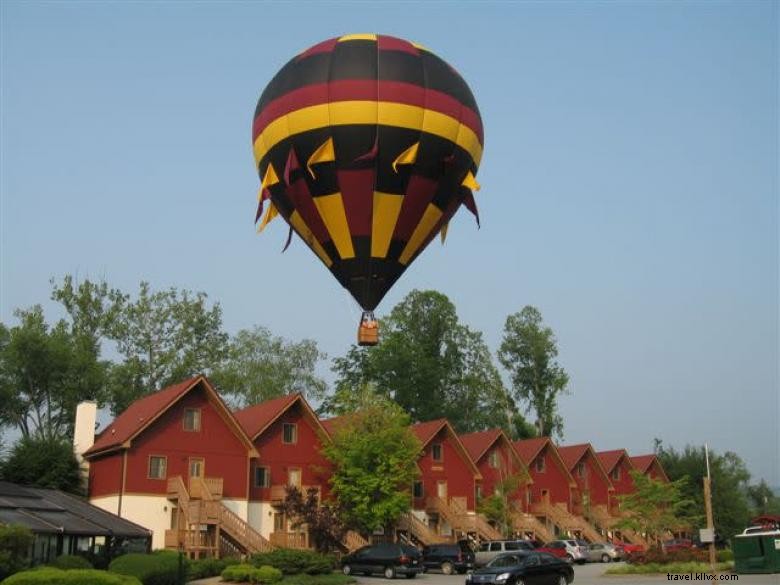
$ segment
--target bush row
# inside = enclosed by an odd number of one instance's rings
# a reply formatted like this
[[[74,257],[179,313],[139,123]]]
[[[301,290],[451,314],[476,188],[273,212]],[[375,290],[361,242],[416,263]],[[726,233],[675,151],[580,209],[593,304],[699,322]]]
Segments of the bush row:
[[[238,559],[231,558],[225,558],[221,559],[209,558],[194,560],[189,562],[187,575],[189,580],[201,579],[221,575],[225,568],[239,563]]]
[[[56,558],[50,565],[55,568],[64,570],[79,569],[92,569],[93,567],[91,563],[84,557],[76,555],[61,555]]]
[[[277,568],[285,575],[291,575],[304,574],[313,575],[328,574],[332,572],[336,565],[335,556],[323,554],[308,550],[276,549],[270,552],[256,554],[251,557],[251,564],[257,567],[265,565]]]
[[[3,581],[3,585],[141,585],[140,581],[135,577],[110,573],[102,571],[89,569],[81,569],[65,570],[52,567],[43,567],[17,573]]]
[[[222,579],[226,581],[268,585],[280,581],[283,576],[281,570],[268,566],[264,566],[256,567],[250,564],[236,564],[228,567],[223,570],[221,574]]]
[[[179,561],[179,553],[172,551],[157,551],[153,554],[131,553],[118,557],[109,564],[109,572],[136,577],[144,585],[178,585]],[[188,563],[186,559],[181,559],[184,565],[183,570],[186,576],[188,569]]]

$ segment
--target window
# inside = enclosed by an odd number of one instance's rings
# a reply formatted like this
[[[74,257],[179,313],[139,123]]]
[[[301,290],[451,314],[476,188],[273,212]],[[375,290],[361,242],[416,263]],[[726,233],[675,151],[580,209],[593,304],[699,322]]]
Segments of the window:
[[[496,551],[500,552],[502,549],[501,543],[499,542],[492,542],[494,543],[490,543],[490,551],[492,552],[496,552]]]
[[[619,481],[621,478],[621,470],[619,466],[613,469],[611,476],[613,480]]]
[[[585,471],[586,471],[585,467],[585,463],[581,461],[581,462],[578,463],[577,468],[577,473],[579,477],[585,477]]]
[[[283,443],[288,444],[292,444],[297,443],[297,425],[293,423],[283,423]]]
[[[258,487],[265,488],[270,487],[270,470],[266,467],[255,467],[255,486]]]
[[[505,550],[509,551],[512,550],[520,550],[520,544],[516,542],[512,542],[510,541],[505,543]]]
[[[423,483],[420,481],[414,481],[413,486],[413,497],[416,498],[420,498],[424,497]]]
[[[536,471],[541,473],[545,471],[545,461],[543,456],[539,456],[535,461],[535,465]]]
[[[294,486],[300,489],[301,487],[301,483],[302,473],[300,468],[294,468],[290,467],[292,468],[288,468],[288,486]]]
[[[433,461],[442,461],[443,459],[442,445],[438,443],[434,443],[436,444],[432,444],[431,450],[432,456]]]
[[[482,498],[482,487],[481,485],[477,485],[476,488],[476,499],[479,500]]]
[[[286,522],[285,513],[275,512],[274,515],[274,532],[282,532],[286,530]]]
[[[500,461],[498,452],[494,450],[490,454],[489,459],[489,463],[490,467],[495,469],[500,467]]]
[[[189,474],[190,478],[195,477],[204,477],[204,473],[205,463],[203,458],[189,458]]]
[[[195,409],[187,408],[184,412],[183,427],[185,431],[196,432],[201,430],[201,409]]]
[[[148,479],[166,479],[167,458],[163,456],[150,456],[149,460]]]

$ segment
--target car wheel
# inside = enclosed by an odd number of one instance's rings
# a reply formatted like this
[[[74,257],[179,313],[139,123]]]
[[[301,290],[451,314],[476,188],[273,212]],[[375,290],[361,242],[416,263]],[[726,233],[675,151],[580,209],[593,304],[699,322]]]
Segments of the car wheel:
[[[384,577],[388,579],[394,579],[396,575],[396,572],[394,568],[395,567],[389,566],[384,569]]]
[[[610,562],[610,558],[609,555],[605,554],[603,556],[602,554],[601,560],[603,563],[607,563]]]
[[[441,565],[441,569],[444,575],[451,575],[453,572],[453,568],[454,570],[453,564],[449,562],[443,562]]]
[[[566,562],[570,563],[571,565],[574,561],[574,559],[572,555],[571,554],[567,554],[565,558]]]
[[[345,564],[344,566],[343,564],[342,570],[343,574],[348,576],[349,575],[352,573],[352,569],[350,565],[349,564]]]

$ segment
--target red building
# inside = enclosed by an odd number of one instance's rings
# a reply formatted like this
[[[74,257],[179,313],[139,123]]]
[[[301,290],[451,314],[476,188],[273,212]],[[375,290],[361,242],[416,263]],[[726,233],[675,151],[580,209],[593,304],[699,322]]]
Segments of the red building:
[[[477,497],[488,497],[497,492],[502,482],[511,482],[515,488],[509,496],[510,500],[517,503],[518,507],[523,510],[527,499],[526,492],[529,485],[533,483],[527,468],[507,436],[500,428],[460,435],[459,437],[479,471],[482,478],[477,485]]]
[[[242,520],[246,520],[249,491],[249,470],[251,462],[258,454],[251,441],[225,404],[205,377],[197,376],[135,401],[88,445],[88,429],[76,430],[82,438],[79,448],[89,467],[89,499],[91,503],[153,530],[153,548],[162,548],[166,543],[166,532],[178,525],[178,493],[181,488],[194,499],[206,493]],[[94,425],[94,416],[89,420],[76,422],[77,427]]]
[[[634,483],[632,478],[630,472],[635,470],[632,464],[630,457],[625,449],[619,449],[607,451],[597,452],[597,456],[602,466],[608,475],[614,488],[613,495],[610,505],[613,511],[619,510],[619,496],[626,495],[634,492]]]
[[[248,515],[249,523],[275,545],[300,548],[308,546],[306,532],[294,530],[278,507],[286,495],[286,485],[297,486],[305,495],[311,487],[316,489],[322,498],[327,498],[329,493],[328,479],[330,474],[330,465],[322,453],[322,447],[329,439],[327,432],[310,406],[300,393],[270,400],[234,413],[244,431],[251,439],[260,456],[251,463]]]
[[[563,505],[568,512],[571,508],[572,490],[577,488],[577,484],[551,440],[547,437],[542,437],[517,441],[512,443],[528,469],[533,481],[529,491],[529,505],[548,503]]]
[[[670,481],[668,477],[655,454],[649,454],[645,455],[635,456],[630,457],[631,465],[637,470],[653,479],[668,483]]]
[[[567,446],[558,446],[558,451],[577,484],[580,498],[579,505],[574,511],[581,515],[592,506],[597,505],[608,506],[611,494],[614,490],[607,473],[602,466],[593,449],[589,443]]]

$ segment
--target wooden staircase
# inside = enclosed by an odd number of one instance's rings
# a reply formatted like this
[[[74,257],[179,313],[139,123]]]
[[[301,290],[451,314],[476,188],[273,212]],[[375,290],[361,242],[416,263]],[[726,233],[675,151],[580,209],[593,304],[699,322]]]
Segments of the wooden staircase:
[[[417,541],[420,545],[428,545],[440,542],[446,541],[448,537],[443,537],[437,534],[411,512],[405,512],[400,517],[397,523],[397,529],[406,532],[412,539]]]
[[[528,537],[546,542],[554,540],[554,536],[543,523],[539,521],[533,514],[524,513],[519,505],[514,504],[511,511],[514,530],[522,533],[524,537]]]
[[[450,506],[459,519],[462,526],[462,530],[467,534],[475,534],[478,540],[499,540],[505,538],[502,533],[488,523],[486,519],[480,514],[476,513],[469,513],[464,502],[455,498],[450,500]]]
[[[342,544],[346,550],[350,553],[360,548],[369,544],[369,542],[358,533],[350,530],[345,535]]]
[[[189,491],[181,475],[168,479],[167,497],[170,501],[175,502],[178,510],[176,527],[165,532],[165,548],[183,549],[189,557],[197,558],[201,556],[219,556],[222,552],[236,550],[243,554],[249,554],[273,550],[271,543],[231,510],[221,501],[222,489],[222,478],[191,478]]]
[[[605,531],[613,531],[618,530],[624,539],[633,544],[638,544],[644,546],[647,550],[649,543],[641,535],[632,530],[624,528],[616,528],[615,525],[621,519],[621,515],[616,515],[610,514],[606,506],[602,505],[591,506],[591,514],[594,520],[594,523]]]
[[[584,538],[592,542],[597,542],[603,539],[602,535],[588,522],[582,517],[571,513],[566,509],[565,504],[554,504],[548,501],[532,505],[532,510],[535,514],[544,516],[548,519],[562,531],[567,531],[573,534],[578,534],[580,538]]]

